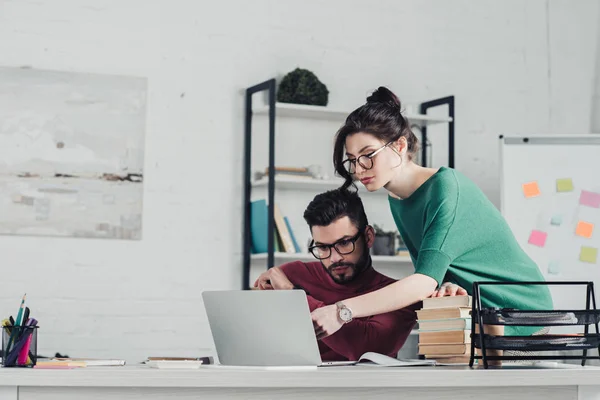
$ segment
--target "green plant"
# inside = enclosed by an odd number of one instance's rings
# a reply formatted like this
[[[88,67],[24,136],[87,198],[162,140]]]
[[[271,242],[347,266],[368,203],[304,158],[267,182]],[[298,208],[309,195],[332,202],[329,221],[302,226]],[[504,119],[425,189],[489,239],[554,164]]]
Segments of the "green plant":
[[[328,96],[329,92],[327,88],[316,76],[313,72],[305,69],[297,68],[284,76],[279,85],[277,96],[277,102],[313,105],[326,106],[328,102]]]

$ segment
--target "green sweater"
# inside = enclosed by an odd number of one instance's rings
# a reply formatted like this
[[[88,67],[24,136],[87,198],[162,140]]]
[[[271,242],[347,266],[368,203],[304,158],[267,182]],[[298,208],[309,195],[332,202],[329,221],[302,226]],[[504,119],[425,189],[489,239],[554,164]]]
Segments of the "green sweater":
[[[442,167],[410,196],[402,200],[389,196],[390,208],[399,231],[409,251],[417,273],[432,277],[440,284],[447,281],[453,282],[464,288],[472,295],[473,281],[545,281],[536,263],[525,253],[516,240],[510,228],[500,213],[477,186],[465,176],[453,169]],[[554,305],[547,285],[485,285],[480,287],[482,306],[487,307],[514,308],[523,310],[552,309]],[[517,327],[505,326],[505,335],[530,335],[541,327]]]

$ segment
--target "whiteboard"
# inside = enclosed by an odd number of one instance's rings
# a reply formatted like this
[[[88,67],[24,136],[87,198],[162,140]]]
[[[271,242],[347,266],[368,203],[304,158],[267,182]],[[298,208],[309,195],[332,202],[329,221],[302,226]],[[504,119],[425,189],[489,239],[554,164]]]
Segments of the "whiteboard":
[[[537,264],[547,281],[593,281],[597,307],[600,308],[600,203],[600,162],[600,135],[590,135],[581,136],[500,136],[501,211],[523,249]],[[585,309],[585,287],[550,287],[553,297],[555,309]]]

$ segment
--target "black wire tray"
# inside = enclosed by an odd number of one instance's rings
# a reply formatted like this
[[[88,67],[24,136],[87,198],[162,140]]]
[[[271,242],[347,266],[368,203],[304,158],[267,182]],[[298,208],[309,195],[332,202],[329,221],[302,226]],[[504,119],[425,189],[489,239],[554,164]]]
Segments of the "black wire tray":
[[[492,350],[539,351],[578,350],[584,350],[598,348],[600,345],[600,334],[563,335],[558,334],[554,335],[513,336],[503,336],[483,335],[485,349]],[[479,335],[473,335],[473,340],[476,348],[480,348]]]
[[[587,325],[600,323],[600,310],[554,310],[550,311],[530,310],[522,310],[503,308],[488,308],[480,310],[481,316],[484,324],[495,325],[530,326],[542,326]],[[476,319],[477,315],[472,317]]]

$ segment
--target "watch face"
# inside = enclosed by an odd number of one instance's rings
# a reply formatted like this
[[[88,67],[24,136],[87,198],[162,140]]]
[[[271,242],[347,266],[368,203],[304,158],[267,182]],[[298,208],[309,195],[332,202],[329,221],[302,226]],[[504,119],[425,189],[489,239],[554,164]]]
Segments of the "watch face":
[[[340,318],[344,321],[348,321],[352,318],[352,314],[350,310],[346,308],[344,308],[340,310]]]

